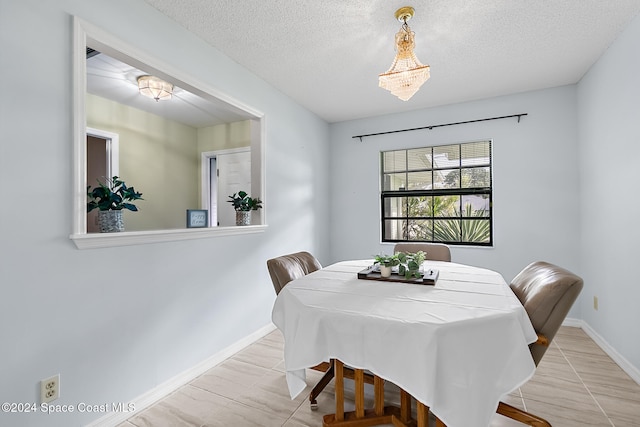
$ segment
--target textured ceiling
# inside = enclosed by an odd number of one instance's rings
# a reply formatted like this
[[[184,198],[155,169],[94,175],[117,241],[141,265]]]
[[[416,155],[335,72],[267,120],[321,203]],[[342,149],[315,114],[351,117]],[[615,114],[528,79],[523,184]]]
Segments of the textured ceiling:
[[[458,0],[403,1],[395,0],[324,0],[320,1],[252,0],[144,0],[149,4],[197,35],[302,105],[330,122],[347,120],[576,83],[640,10],[640,0],[492,0],[480,1]],[[420,61],[431,66],[431,77],[409,101],[401,101],[378,86],[377,76],[388,69],[394,57],[393,37],[401,25],[394,18],[395,9],[409,4],[416,9],[416,15],[409,23],[416,36],[416,54]]]

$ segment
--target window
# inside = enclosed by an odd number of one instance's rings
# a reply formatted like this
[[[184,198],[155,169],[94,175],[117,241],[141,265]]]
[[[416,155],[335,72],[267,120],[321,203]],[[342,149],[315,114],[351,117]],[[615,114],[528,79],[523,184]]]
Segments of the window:
[[[486,246],[492,246],[492,186],[491,141],[475,142],[381,152],[381,184],[382,240],[386,242],[411,241]]]

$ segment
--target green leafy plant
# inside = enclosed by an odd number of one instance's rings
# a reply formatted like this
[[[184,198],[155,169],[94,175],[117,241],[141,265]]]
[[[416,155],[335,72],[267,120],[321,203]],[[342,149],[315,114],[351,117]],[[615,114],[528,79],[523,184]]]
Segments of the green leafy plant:
[[[381,254],[377,255],[376,255],[374,259],[374,263],[386,266],[387,267],[391,267],[399,265],[400,262],[397,254],[392,255],[388,255]]]
[[[257,210],[262,207],[262,201],[258,198],[252,198],[244,191],[240,191],[228,197],[232,200],[228,200],[229,203],[231,203],[236,211],[246,211]]]
[[[418,278],[422,277],[422,272],[418,271],[425,260],[426,255],[424,251],[419,251],[415,253],[405,253],[401,252],[397,254],[399,262],[398,274],[405,277],[405,279],[409,279],[412,277]]]
[[[134,187],[127,187],[125,183],[117,175],[110,179],[106,178],[104,182],[97,181],[99,185],[93,188],[87,185],[87,213],[95,209],[102,211],[118,210],[127,209],[131,211],[138,211],[137,207],[130,202],[137,200],[142,200],[142,193],[135,191]]]
[[[437,241],[452,242],[456,241],[471,242],[488,242],[490,235],[490,221],[485,210],[474,210],[470,204],[466,204],[464,210],[464,217],[474,219],[469,219],[459,220],[449,219],[436,222],[434,229],[434,237]],[[456,208],[455,216],[461,216],[459,211]]]

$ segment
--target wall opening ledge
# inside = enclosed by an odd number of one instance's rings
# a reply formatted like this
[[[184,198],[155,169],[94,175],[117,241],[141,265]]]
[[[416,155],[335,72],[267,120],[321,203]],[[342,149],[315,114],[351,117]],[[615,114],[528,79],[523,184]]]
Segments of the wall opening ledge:
[[[71,234],[70,238],[74,243],[78,249],[91,249],[145,244],[219,237],[223,236],[238,235],[261,233],[267,229],[267,225],[251,225],[247,226],[217,227],[191,229],[183,229],[163,230],[141,231],[110,233],[91,233]]]

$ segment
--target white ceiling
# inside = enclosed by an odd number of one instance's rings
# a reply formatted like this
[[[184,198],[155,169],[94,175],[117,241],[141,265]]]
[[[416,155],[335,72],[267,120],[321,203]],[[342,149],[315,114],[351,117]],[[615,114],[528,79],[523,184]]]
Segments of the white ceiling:
[[[437,0],[421,1],[389,0],[324,0],[320,1],[250,0],[144,0],[149,4],[197,35],[299,103],[328,121],[333,122],[429,107],[576,83],[640,10],[640,0]],[[416,36],[416,54],[420,61],[431,66],[431,77],[409,101],[401,101],[378,86],[378,75],[389,68],[394,57],[393,38],[401,24],[394,18],[395,10],[408,4],[416,9],[416,15],[409,23]]]
[[[239,121],[248,119],[250,115],[221,101],[211,97],[205,99],[178,86],[174,87],[173,97],[169,100],[157,101],[139,95],[137,80],[141,75],[156,74],[153,70],[149,71],[143,71],[129,64],[104,53],[100,53],[87,59],[87,92],[117,102],[198,128]],[[174,85],[182,83],[171,81]]]

